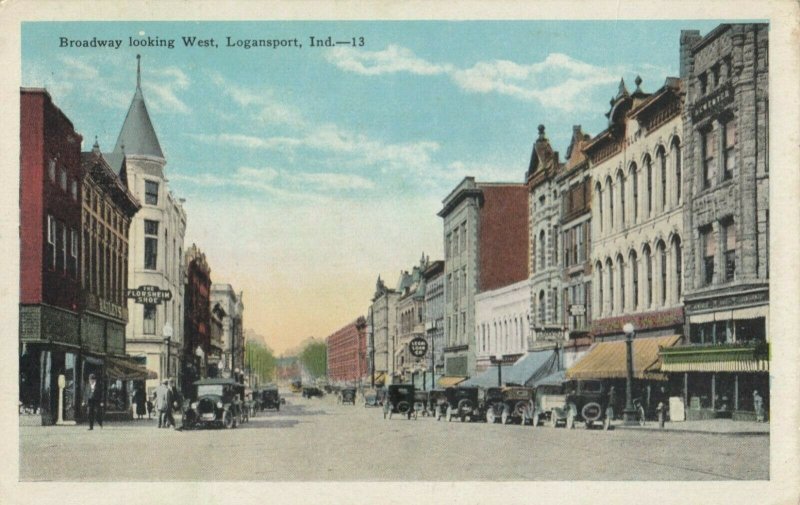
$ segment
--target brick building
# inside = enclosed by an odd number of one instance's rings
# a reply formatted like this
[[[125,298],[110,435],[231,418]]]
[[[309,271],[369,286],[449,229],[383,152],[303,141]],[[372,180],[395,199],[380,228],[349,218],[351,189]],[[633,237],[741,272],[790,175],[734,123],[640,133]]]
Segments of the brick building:
[[[329,383],[333,385],[340,384],[351,384],[360,383],[368,375],[367,360],[367,321],[362,315],[355,320],[338,330],[326,338],[327,354],[327,374]]]
[[[429,352],[431,365],[429,369],[439,376],[444,371],[444,360],[443,356],[444,340],[444,260],[431,261],[423,273],[426,285],[424,302],[425,312],[425,325],[429,346]]]
[[[493,290],[528,278],[528,241],[527,190],[525,184],[505,183],[477,183],[473,177],[466,177],[443,201],[443,208],[438,214],[443,220],[443,234],[445,254],[445,342],[444,355],[446,375],[457,377],[474,375],[476,368],[476,340],[475,297],[478,292]]]
[[[768,405],[769,399],[769,246],[768,71],[768,24],[723,24],[703,37],[696,31],[682,31],[681,36],[681,78],[686,88],[686,101],[683,113],[684,160],[685,172],[682,187],[687,208],[682,223],[685,242],[683,282],[686,319],[686,345],[662,352],[664,370],[670,372],[673,389],[682,390],[689,419],[719,416],[750,419],[754,417],[754,392],[758,391]]]
[[[186,251],[185,262],[184,317],[184,339],[182,351],[183,356],[182,361],[183,365],[180,376],[183,390],[188,391],[192,382],[206,375],[207,360],[212,351],[212,320],[210,300],[211,280],[211,270],[204,255],[196,245],[192,244]],[[217,320],[221,331],[221,321]]]

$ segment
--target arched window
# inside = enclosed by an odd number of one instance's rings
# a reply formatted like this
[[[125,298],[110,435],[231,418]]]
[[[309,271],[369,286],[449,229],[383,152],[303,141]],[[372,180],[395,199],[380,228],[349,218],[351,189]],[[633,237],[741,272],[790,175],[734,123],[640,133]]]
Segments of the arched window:
[[[646,276],[645,297],[644,304],[645,308],[649,308],[652,303],[653,270],[652,267],[652,256],[650,246],[646,245],[643,252],[645,264]]]
[[[667,176],[667,167],[666,152],[662,145],[657,152],[657,157],[659,161],[660,189],[661,196],[660,201],[660,210],[662,211],[666,209],[667,193],[667,186],[666,182]]]
[[[598,311],[601,315],[604,311],[604,293],[602,264],[599,260],[595,265],[595,269],[597,273],[597,281],[598,303]]]
[[[638,309],[639,301],[639,282],[638,261],[636,252],[633,250],[631,250],[629,256],[629,261],[631,269],[632,289],[632,301],[633,309],[636,310]]]
[[[646,208],[648,217],[652,216],[653,199],[652,186],[652,160],[648,155],[645,160],[645,164],[646,172],[645,176],[646,178],[646,195],[647,203]]]
[[[599,210],[599,231],[602,232],[603,230],[604,211],[603,206],[603,199],[602,188],[598,182],[595,187],[595,192],[597,195],[598,203],[597,201],[597,206]]]
[[[540,269],[544,270],[545,266],[546,249],[545,244],[545,233],[543,229],[539,235],[539,256]]]
[[[659,258],[660,280],[661,280],[660,293],[660,305],[665,307],[667,299],[667,263],[666,248],[663,241],[659,241],[656,246]]]
[[[674,301],[678,302],[682,293],[682,250],[680,237],[676,235],[672,240],[673,254],[675,259],[674,263],[675,267],[675,282]]]
[[[539,321],[542,326],[545,322],[545,294],[542,289],[539,293],[538,301],[539,305]]]
[[[620,201],[620,222],[622,227],[626,226],[625,225],[625,181],[624,176],[621,170],[617,174],[617,185],[619,193]]]
[[[612,181],[610,177],[606,177],[606,186],[608,189],[609,218],[609,230],[614,230],[614,197]]]
[[[626,306],[626,299],[625,295],[626,291],[625,280],[625,271],[623,259],[621,253],[617,257],[617,268],[619,272],[620,306],[620,312],[625,312]]]
[[[613,270],[613,266],[612,262],[609,257],[606,261],[607,276],[608,282],[608,291],[609,309],[609,313],[613,314],[615,309],[614,286]]]
[[[675,204],[680,205],[682,195],[681,191],[682,179],[682,164],[680,144],[680,140],[676,137],[672,142],[670,156],[673,160],[673,164],[675,177]]]
[[[638,190],[638,171],[636,163],[632,163],[629,170],[629,178],[631,179],[632,193],[632,222],[637,222],[638,218],[638,209],[639,205]]]

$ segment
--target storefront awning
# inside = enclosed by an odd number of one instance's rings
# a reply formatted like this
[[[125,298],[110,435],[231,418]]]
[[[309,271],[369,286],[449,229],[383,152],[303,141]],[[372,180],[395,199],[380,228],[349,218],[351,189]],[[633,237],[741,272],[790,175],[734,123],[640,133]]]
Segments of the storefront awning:
[[[503,365],[501,371],[501,379],[504,385],[531,386],[538,379],[552,373],[558,369],[558,355],[553,349],[538,351],[528,352],[512,365]],[[464,382],[464,385],[486,387],[498,387],[498,377],[497,366],[493,365],[480,374]]]
[[[440,377],[437,383],[440,387],[450,387],[455,386],[465,381],[468,377],[460,376],[444,376]]]
[[[666,372],[769,372],[769,353],[767,344],[718,344],[716,345],[685,345],[662,350],[661,355],[662,360],[661,371]]]
[[[624,379],[627,375],[627,353],[625,339],[611,342],[602,342],[597,344],[578,362],[566,371],[566,379]],[[664,374],[658,372],[659,356],[659,347],[672,347],[682,336],[676,335],[666,337],[640,338],[634,339],[632,344],[633,366],[633,377],[640,379],[665,380]]]
[[[157,374],[153,371],[151,371],[140,365],[124,359],[118,358],[106,357],[106,372],[109,378],[123,380],[135,380],[158,379]]]
[[[529,386],[534,387],[541,385],[561,385],[566,379],[566,370],[560,370],[545,376],[539,378],[533,381]]]
[[[468,386],[476,386],[485,388],[490,387],[499,387],[497,365],[489,365],[491,366],[479,374],[464,381],[461,385]],[[513,366],[509,364],[501,365],[501,380],[505,383],[508,375]]]

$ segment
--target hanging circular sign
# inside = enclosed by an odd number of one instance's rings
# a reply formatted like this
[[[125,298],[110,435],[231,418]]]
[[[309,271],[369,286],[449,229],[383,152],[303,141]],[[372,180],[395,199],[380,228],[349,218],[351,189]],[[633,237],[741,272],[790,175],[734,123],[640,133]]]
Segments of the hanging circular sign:
[[[428,347],[428,343],[424,338],[420,337],[416,337],[409,342],[409,346],[410,352],[414,357],[423,357],[427,353]]]

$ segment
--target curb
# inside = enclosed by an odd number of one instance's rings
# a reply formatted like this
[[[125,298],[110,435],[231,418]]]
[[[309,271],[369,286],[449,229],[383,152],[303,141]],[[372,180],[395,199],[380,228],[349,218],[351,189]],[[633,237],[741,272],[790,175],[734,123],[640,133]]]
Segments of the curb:
[[[654,427],[628,426],[621,425],[615,426],[611,425],[613,430],[625,430],[652,431],[664,433],[680,433],[703,434],[715,435],[736,436],[769,436],[771,432],[749,431],[719,431],[696,429],[671,429],[667,427],[663,428]]]

